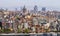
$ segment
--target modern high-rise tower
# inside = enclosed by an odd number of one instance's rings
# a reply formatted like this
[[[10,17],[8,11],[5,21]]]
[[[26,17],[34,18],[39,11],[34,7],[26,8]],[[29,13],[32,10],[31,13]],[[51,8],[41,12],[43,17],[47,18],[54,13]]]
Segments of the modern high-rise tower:
[[[26,11],[26,7],[24,5],[23,10],[24,14]]]
[[[34,7],[34,12],[37,12],[38,10],[38,8],[36,4]]]
[[[42,7],[42,11],[46,11],[46,8],[44,7]]]

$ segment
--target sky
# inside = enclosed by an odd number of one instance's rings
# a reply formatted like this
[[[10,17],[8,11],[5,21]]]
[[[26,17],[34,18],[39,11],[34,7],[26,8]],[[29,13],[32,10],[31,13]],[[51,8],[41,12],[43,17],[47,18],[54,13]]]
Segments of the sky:
[[[24,5],[29,9],[33,9],[34,6],[37,5],[39,9],[43,7],[45,7],[49,9],[56,10],[60,10],[60,0],[0,0],[0,8],[17,8],[25,6]]]

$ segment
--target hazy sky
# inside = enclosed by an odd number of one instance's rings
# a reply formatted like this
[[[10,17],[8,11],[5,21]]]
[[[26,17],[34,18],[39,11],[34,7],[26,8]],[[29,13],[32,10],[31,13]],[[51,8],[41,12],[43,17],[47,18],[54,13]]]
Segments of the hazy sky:
[[[39,9],[41,7],[53,8],[54,9],[60,10],[60,0],[0,0],[0,7],[8,8],[12,8],[13,6],[13,8],[22,6],[26,5],[26,7],[29,7],[27,8],[32,7],[35,5],[38,5]]]

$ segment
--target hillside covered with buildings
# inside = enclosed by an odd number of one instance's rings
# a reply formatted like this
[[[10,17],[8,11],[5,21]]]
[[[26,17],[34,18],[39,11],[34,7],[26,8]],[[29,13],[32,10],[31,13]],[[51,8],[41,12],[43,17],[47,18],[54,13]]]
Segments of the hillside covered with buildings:
[[[38,33],[51,32],[60,32],[60,11],[46,11],[46,8],[42,8],[42,11],[38,11],[38,9],[36,5],[33,10],[28,10],[25,6],[22,8],[23,9],[18,11],[17,9],[14,11],[9,11],[6,9],[7,10],[1,9],[0,10],[0,33]]]

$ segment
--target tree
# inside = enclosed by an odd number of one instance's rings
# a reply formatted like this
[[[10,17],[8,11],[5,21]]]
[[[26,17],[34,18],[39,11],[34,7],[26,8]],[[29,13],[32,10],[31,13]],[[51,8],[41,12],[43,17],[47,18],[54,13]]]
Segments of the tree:
[[[29,29],[25,29],[24,31],[25,33],[29,33]]]

